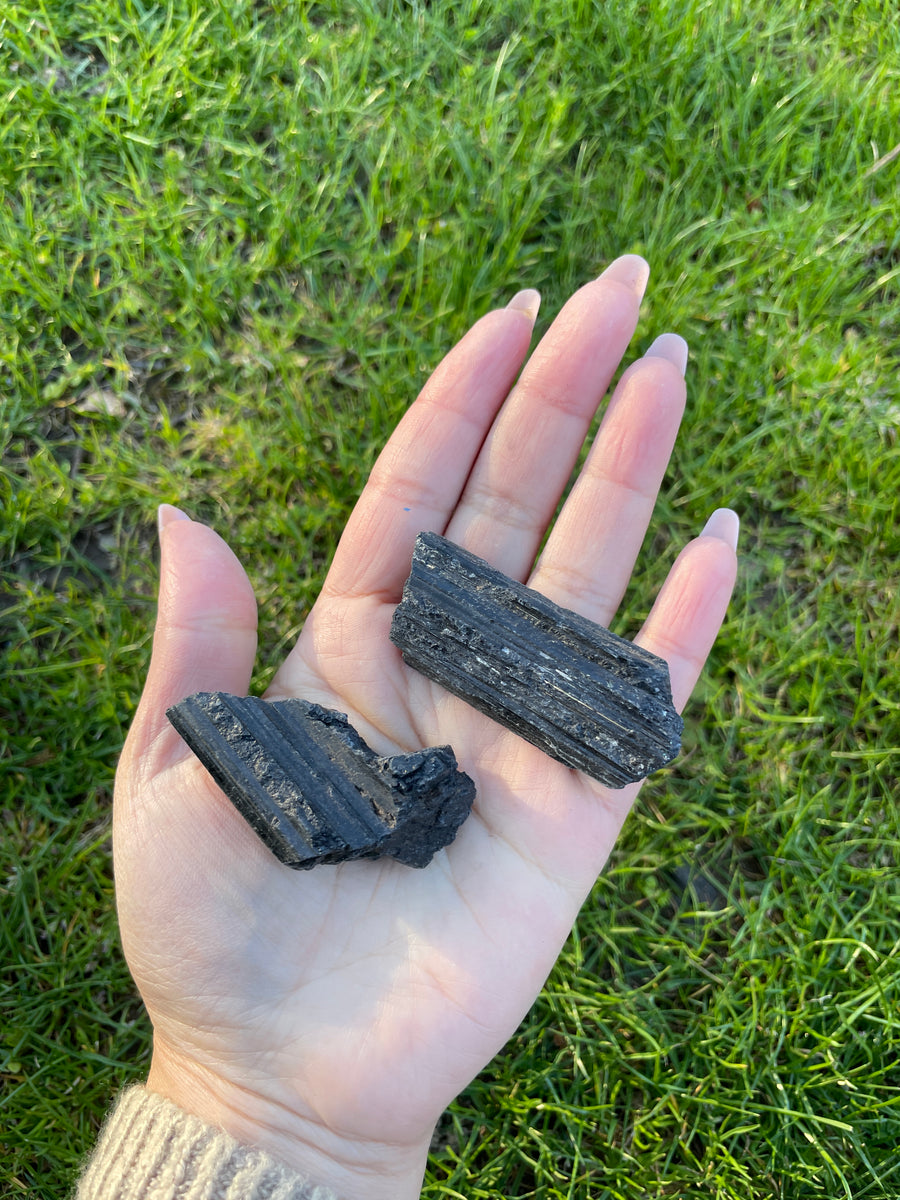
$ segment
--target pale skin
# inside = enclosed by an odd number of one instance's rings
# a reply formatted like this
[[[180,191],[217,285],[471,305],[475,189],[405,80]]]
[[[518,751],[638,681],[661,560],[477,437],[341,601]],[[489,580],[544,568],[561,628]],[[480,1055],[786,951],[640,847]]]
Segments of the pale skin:
[[[165,707],[200,689],[248,693],[256,651],[256,608],[251,585],[232,552],[212,530],[167,507],[161,509],[161,586],[150,673],[118,770],[114,818],[116,883],[123,948],[155,1029],[149,1088],[249,1144],[259,1146],[349,1200],[405,1200],[419,1195],[432,1128],[446,1106],[504,1045],[536,997],[621,829],[639,788],[609,790],[557,763],[406,667],[387,635],[419,530],[436,530],[555,600],[606,625],[612,622],[644,538],[684,408],[686,344],[665,334],[622,375],[580,476],[552,522],[591,422],[633,334],[648,271],[642,259],[625,255],[570,299],[525,365],[539,297],[529,290],[481,319],[442,362],[387,444],[348,524],[317,602],[269,691],[270,697],[300,696],[343,711],[375,750],[386,753],[449,743],[478,788],[475,809],[454,842],[423,871],[381,860],[296,872],[280,864],[250,831],[166,721]],[[737,517],[721,508],[678,556],[636,640],[668,661],[677,707],[686,704],[723,619],[736,574]],[[666,802],[677,805],[677,775]]]

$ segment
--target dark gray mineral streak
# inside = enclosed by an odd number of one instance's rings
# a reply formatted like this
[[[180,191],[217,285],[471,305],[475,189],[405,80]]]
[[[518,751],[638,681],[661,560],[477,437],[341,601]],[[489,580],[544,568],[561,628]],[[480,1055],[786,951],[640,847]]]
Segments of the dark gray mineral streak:
[[[400,649],[406,663],[562,762],[614,788],[639,780],[678,755],[683,724],[673,705],[668,668],[665,661],[494,570],[487,563],[436,534],[423,533],[417,538],[410,575],[393,619],[390,638]]]
[[[447,746],[383,758],[370,749],[343,714],[299,699],[268,701],[214,692],[193,695],[167,710],[168,718],[248,823],[283,863],[300,869],[359,858],[391,857],[410,866],[425,867],[435,852],[450,843],[470,811],[476,791],[472,779],[458,769],[454,752]]]

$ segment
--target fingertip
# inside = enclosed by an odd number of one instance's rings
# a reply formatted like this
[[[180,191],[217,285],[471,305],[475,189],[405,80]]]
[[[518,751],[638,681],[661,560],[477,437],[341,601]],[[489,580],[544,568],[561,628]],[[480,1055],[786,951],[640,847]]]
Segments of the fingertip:
[[[649,280],[650,272],[649,264],[638,254],[626,254],[615,259],[601,274],[598,278],[602,280],[613,280],[626,285],[632,290],[639,300],[643,297]]]
[[[256,629],[257,609],[252,586],[239,560],[227,542],[212,527],[183,516],[169,520],[165,527],[170,536],[165,539],[159,601],[160,617],[177,628],[194,628],[205,633],[207,625],[235,630]]]
[[[687,366],[689,350],[687,341],[679,335],[674,333],[665,333],[657,337],[645,353],[645,357],[656,357],[663,358],[672,363],[683,377]]]
[[[712,537],[724,542],[734,551],[736,551],[740,532],[740,520],[737,513],[727,508],[717,508],[709,517],[701,532],[700,537]]]
[[[157,521],[158,535],[161,537],[163,530],[171,524],[180,521],[189,521],[192,519],[180,509],[167,503],[159,504],[157,512]]]
[[[522,312],[533,324],[536,319],[541,305],[541,295],[535,288],[529,288],[519,291],[506,305],[507,309]]]

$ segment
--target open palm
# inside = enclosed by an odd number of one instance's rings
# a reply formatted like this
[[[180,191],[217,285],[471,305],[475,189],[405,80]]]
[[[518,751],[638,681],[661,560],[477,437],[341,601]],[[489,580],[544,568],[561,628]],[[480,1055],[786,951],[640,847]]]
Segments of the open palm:
[[[278,863],[249,830],[165,720],[165,707],[200,689],[247,693],[255,654],[256,613],[250,582],[228,548],[211,530],[164,509],[159,615],[148,682],[119,768],[115,810],[115,855],[118,901],[125,952],[155,1028],[150,1087],[351,1198],[417,1196],[433,1124],[445,1106],[502,1046],[534,1000],[628,812],[638,787],[611,791],[555,762],[406,667],[387,636],[419,530],[436,530],[569,608],[607,625],[616,611],[641,545],[685,404],[682,341],[666,334],[621,377],[585,465],[553,522],[591,421],[633,333],[647,272],[642,260],[627,255],[570,299],[516,381],[529,344],[538,297],[528,292],[480,321],[441,364],[388,443],[355,510],[301,638],[274,679],[270,697],[299,696],[342,710],[374,749],[383,754],[449,743],[477,788],[476,807],[455,841],[421,872],[384,859],[295,872]],[[676,704],[685,704],[716,634],[733,585],[736,520],[723,510],[679,556],[637,640],[669,662]]]

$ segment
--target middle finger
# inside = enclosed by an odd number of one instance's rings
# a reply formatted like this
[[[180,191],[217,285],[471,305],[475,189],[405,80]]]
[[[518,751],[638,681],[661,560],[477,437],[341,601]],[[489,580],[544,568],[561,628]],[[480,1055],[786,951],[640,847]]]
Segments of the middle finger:
[[[637,255],[626,255],[614,261],[601,276],[572,295],[534,352],[510,398],[499,413],[481,449],[454,514],[444,532],[449,539],[465,547],[511,577],[525,579],[574,466],[593,417],[634,332],[649,272],[646,262]]]

